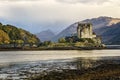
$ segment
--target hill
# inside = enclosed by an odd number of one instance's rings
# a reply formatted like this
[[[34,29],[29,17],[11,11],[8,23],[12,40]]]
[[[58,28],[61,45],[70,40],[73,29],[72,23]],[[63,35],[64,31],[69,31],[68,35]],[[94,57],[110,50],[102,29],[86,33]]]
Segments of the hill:
[[[0,25],[0,44],[4,44],[17,43],[30,43],[28,44],[35,43],[39,43],[40,41],[35,35],[30,33],[30,32],[27,31],[16,27],[11,25],[3,25],[1,22]]]

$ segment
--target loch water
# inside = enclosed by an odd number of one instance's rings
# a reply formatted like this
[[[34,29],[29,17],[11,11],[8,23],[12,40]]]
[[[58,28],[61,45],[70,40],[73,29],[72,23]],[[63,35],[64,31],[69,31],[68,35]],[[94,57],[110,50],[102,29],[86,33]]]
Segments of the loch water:
[[[101,64],[111,63],[120,64],[120,50],[118,49],[111,49],[107,50],[59,50],[51,51],[53,50],[47,51],[1,51],[0,54],[0,79],[4,79],[2,80],[8,79],[19,80],[23,80],[28,78],[32,75],[36,75],[44,72],[45,73],[55,70],[56,71],[60,71],[64,69],[85,69],[95,67],[100,65]]]

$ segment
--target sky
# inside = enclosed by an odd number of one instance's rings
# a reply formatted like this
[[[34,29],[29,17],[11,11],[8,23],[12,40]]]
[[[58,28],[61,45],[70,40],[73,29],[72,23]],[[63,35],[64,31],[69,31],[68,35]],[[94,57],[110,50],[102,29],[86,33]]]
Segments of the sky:
[[[26,30],[31,32],[32,33],[38,33],[42,31],[50,29],[51,30],[55,33],[57,34],[58,33],[70,25],[78,21],[79,21],[90,18],[95,18],[101,16],[107,16],[111,17],[120,18],[120,1],[118,0],[0,0],[0,22],[2,22],[4,24],[9,24],[14,25],[20,28],[22,28]]]

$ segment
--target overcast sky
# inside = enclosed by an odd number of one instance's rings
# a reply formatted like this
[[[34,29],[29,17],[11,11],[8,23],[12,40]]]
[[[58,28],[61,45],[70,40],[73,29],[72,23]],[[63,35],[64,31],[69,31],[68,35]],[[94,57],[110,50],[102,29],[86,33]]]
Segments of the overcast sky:
[[[37,33],[44,30],[50,29],[53,31],[58,33],[59,32],[63,29],[64,29],[74,22],[83,20],[88,18],[92,18],[102,16],[106,16],[120,18],[120,0],[0,0],[0,22],[4,23],[5,24],[11,24],[20,27],[29,31],[33,33]]]

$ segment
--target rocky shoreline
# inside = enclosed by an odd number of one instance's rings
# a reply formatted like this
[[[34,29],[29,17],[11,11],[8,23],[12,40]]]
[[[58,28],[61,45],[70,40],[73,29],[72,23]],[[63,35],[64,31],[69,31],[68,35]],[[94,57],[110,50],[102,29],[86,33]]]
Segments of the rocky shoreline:
[[[61,71],[53,71],[49,73],[46,75],[42,75],[31,78],[30,80],[120,80],[120,64],[103,64],[94,68],[91,68],[82,70],[78,70],[74,69],[76,70],[67,69],[60,72]]]

